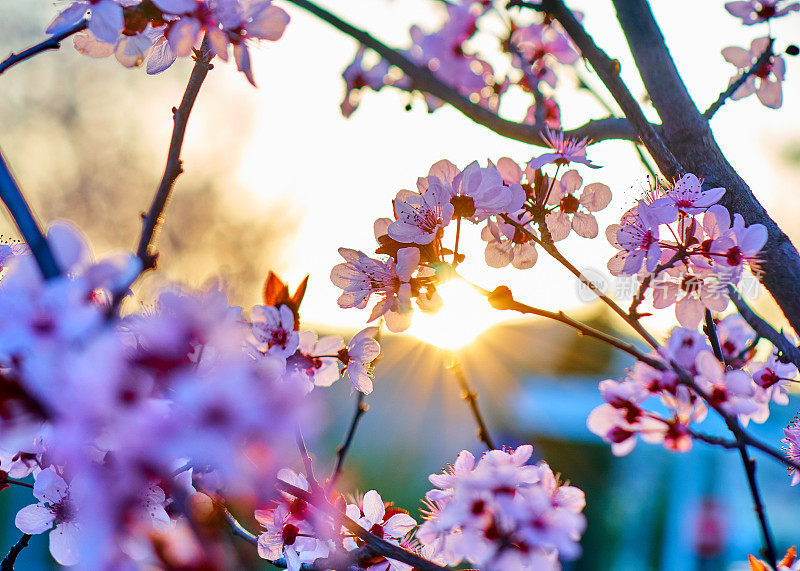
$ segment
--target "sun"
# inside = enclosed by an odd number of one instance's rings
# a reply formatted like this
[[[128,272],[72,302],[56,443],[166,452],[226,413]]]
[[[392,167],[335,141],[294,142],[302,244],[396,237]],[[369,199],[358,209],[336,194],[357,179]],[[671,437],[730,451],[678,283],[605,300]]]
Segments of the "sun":
[[[406,332],[411,335],[427,343],[443,349],[453,350],[461,348],[469,344],[481,333],[493,325],[508,319],[508,315],[491,307],[485,297],[481,295],[463,280],[453,279],[436,288],[443,301],[443,307],[436,313],[415,312],[412,324]]]

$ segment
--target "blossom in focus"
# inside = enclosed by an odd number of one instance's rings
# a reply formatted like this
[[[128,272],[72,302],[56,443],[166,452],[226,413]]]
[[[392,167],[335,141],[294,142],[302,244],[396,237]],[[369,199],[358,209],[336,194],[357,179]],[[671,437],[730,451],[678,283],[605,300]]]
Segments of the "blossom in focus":
[[[787,0],[740,0],[728,2],[725,5],[726,10],[732,15],[736,17],[741,18],[744,25],[752,25],[765,22],[773,18],[785,16],[792,12],[800,10],[800,3]]]
[[[371,393],[373,388],[369,366],[380,354],[380,344],[373,338],[378,332],[378,327],[368,327],[357,333],[351,340],[347,347],[339,351],[339,359],[343,364],[353,386],[353,390],[357,390],[365,394]]]
[[[394,211],[396,219],[388,228],[388,233],[391,238],[403,243],[428,244],[440,236],[442,229],[448,225],[454,215],[454,208],[450,201],[452,195],[440,181],[427,189],[423,194],[406,190],[401,190],[393,201]],[[433,180],[438,181],[438,177]]]
[[[743,85],[737,89],[731,97],[734,101],[755,93],[761,103],[766,106],[775,109],[782,106],[782,89],[781,85],[785,74],[785,63],[781,55],[772,55],[769,59],[750,75]],[[739,47],[733,46],[722,49],[722,54],[726,61],[736,66],[739,73],[730,80],[731,85],[740,78],[744,72],[751,68],[770,45],[770,37],[762,37],[753,40],[749,50]]]
[[[15,524],[22,533],[34,535],[50,531],[49,540],[50,553],[59,564],[67,566],[78,564],[79,559],[78,548],[80,528],[77,522],[77,513],[70,495],[69,487],[62,477],[52,468],[48,468],[37,474],[32,493],[40,502],[22,508],[16,515]]]
[[[442,474],[432,474],[429,479],[437,487],[426,494],[428,505],[426,520],[418,530],[416,536],[423,546],[423,552],[439,563],[457,566],[462,560],[485,569],[518,569],[522,570],[559,569],[558,558],[576,558],[581,551],[578,542],[585,527],[585,518],[581,512],[585,503],[582,492],[576,488],[561,486],[545,462],[534,465],[527,464],[532,454],[532,446],[522,446],[513,451],[490,450],[476,463],[470,454],[461,452],[454,467]]]
[[[294,315],[291,308],[283,304],[279,307],[259,306],[251,308],[252,334],[263,348],[271,354],[279,355],[285,358],[294,354],[299,345],[299,334],[294,329]]]
[[[695,214],[703,211],[719,201],[725,192],[725,188],[714,188],[706,190],[702,190],[700,178],[691,173],[687,173],[676,182],[672,188],[663,189],[664,197],[655,200],[652,204],[656,207],[663,206],[675,210],[675,217],[678,211],[688,214]]]
[[[331,273],[331,281],[338,287],[344,290],[338,301],[339,306],[345,308],[356,307],[362,309],[366,306],[372,294],[376,294],[380,299],[373,309],[369,321],[384,315],[389,331],[398,332],[407,329],[410,324],[411,314],[410,298],[411,294],[410,278],[419,265],[420,252],[416,247],[400,248],[397,253],[397,262],[391,259],[386,261],[369,258],[362,252],[340,247],[339,253],[347,261],[334,267]]]
[[[620,250],[608,263],[608,268],[613,275],[634,275],[640,271],[643,264],[648,272],[652,272],[659,263],[662,251],[659,241],[659,228],[664,219],[659,217],[660,212],[640,199],[637,205],[622,215],[621,224],[610,225],[607,229],[606,234],[608,240],[614,247]]]
[[[783,447],[784,453],[789,459],[796,463],[800,463],[800,419],[795,418],[784,431],[784,437],[781,441],[785,446]],[[789,467],[789,473],[791,477],[791,485],[794,486],[800,483],[800,471],[795,468]]]
[[[586,155],[587,138],[579,140],[566,138],[563,131],[547,128],[543,131],[542,136],[545,142],[554,151],[551,153],[546,153],[530,160],[526,165],[531,169],[535,169],[540,168],[546,164],[551,163],[559,165],[568,165],[572,163],[580,163],[592,168],[599,168],[601,167],[590,162]]]

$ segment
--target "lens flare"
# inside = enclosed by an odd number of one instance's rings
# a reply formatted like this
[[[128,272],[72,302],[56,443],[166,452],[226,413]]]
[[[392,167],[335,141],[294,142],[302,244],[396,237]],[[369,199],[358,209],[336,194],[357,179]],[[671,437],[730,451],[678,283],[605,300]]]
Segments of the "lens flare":
[[[508,315],[491,307],[485,297],[481,295],[468,284],[455,278],[436,288],[443,301],[443,307],[435,313],[415,312],[412,324],[407,333],[427,343],[443,349],[455,350],[469,344],[481,333],[493,325],[508,319]]]

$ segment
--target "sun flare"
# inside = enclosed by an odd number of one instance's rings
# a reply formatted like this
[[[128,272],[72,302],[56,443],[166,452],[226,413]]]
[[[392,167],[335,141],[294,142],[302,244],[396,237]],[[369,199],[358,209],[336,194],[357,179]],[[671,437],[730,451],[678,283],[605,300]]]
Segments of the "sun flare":
[[[455,279],[446,282],[437,288],[443,302],[442,308],[435,313],[415,312],[412,324],[407,333],[425,342],[440,348],[454,350],[469,344],[481,333],[490,327],[508,318],[504,313],[491,307],[486,298],[478,293],[468,284],[463,281]]]

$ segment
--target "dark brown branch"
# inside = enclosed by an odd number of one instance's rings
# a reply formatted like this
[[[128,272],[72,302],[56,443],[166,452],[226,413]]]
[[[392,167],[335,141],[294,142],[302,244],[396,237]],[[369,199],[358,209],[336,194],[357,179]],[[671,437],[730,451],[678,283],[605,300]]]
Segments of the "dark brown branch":
[[[759,488],[755,475],[755,461],[749,457],[747,446],[738,434],[741,428],[738,418],[734,417],[725,417],[726,426],[736,434],[736,442],[747,478],[749,488],[763,537],[765,552],[768,561],[775,569],[777,558],[773,540]],[[725,364],[724,358],[711,311],[706,308],[705,313],[705,332],[711,344],[713,352],[719,361]]]
[[[702,115],[708,122],[714,115],[724,104],[752,75],[758,71],[769,62],[770,58],[774,55],[773,51],[774,39],[771,38],[767,46],[752,66],[747,70],[725,90],[721,92],[717,100],[709,106],[709,107]]]
[[[452,354],[450,368],[453,372],[456,379],[461,389],[461,398],[467,402],[469,406],[474,419],[478,427],[477,435],[480,441],[484,443],[488,450],[495,450],[497,447],[489,432],[478,403],[478,397],[477,393],[469,384],[460,362],[454,354]]]
[[[704,178],[706,188],[723,187],[728,190],[719,202],[732,212],[742,214],[747,224],[761,223],[768,230],[768,241],[761,253],[762,283],[772,295],[796,332],[800,332],[800,257],[795,247],[756,199],[748,186],[726,159],[716,142],[707,120],[698,111],[681,79],[649,6],[645,0],[614,0],[618,17],[648,93],[663,123],[663,134],[668,148],[686,170]],[[663,174],[669,178],[676,176],[659,166]]]
[[[729,297],[742,317],[750,326],[756,332],[757,336],[768,340],[779,350],[781,358],[790,362],[800,369],[800,350],[784,335],[775,329],[767,322],[753,311],[742,298],[738,292],[733,286],[728,286]]]
[[[750,457],[746,445],[741,439],[737,438],[738,448],[744,467],[748,484],[753,501],[754,507],[762,533],[764,544],[765,557],[772,568],[777,569],[777,554],[767,518],[760,491],[755,475],[756,465],[755,460]],[[738,424],[738,420],[733,421]]]
[[[163,221],[163,213],[176,180],[183,171],[180,155],[187,125],[188,119],[201,87],[208,73],[214,67],[210,62],[212,56],[209,55],[207,42],[205,39],[200,50],[196,50],[194,55],[195,63],[179,108],[173,108],[173,119],[174,125],[165,169],[161,181],[149,210],[143,219],[143,226],[137,250],[137,256],[141,259],[143,271],[155,267],[157,256],[155,245],[159,228]]]
[[[720,437],[709,435],[691,430],[689,430],[689,435],[693,438],[708,444],[731,450],[739,448],[739,444],[734,440],[728,440]]]
[[[334,518],[336,524],[340,524],[355,536],[362,540],[374,555],[381,556],[405,563],[414,567],[420,571],[449,571],[453,568],[438,565],[398,546],[394,545],[363,528],[341,511],[327,502],[321,495],[314,494],[278,479],[277,488],[320,509]]]
[[[574,329],[583,335],[597,339],[615,348],[632,356],[639,361],[659,370],[666,370],[667,366],[662,362],[646,355],[631,344],[574,319],[568,316],[562,311],[554,312],[531,306],[514,300],[511,291],[502,286],[491,292],[478,288],[481,292],[488,297],[490,303],[495,309],[516,311],[520,313],[544,317],[563,324]]]
[[[6,557],[0,563],[0,571],[14,571],[14,567],[17,558],[22,550],[28,545],[29,541],[32,536],[28,534],[23,534],[19,541],[10,549]]]
[[[84,19],[71,27],[17,54],[12,53],[4,61],[0,62],[0,75],[10,68],[37,55],[42,52],[59,49],[62,41],[67,38],[87,28],[88,21]]]
[[[540,146],[547,146],[540,133],[543,127],[510,121],[501,117],[486,107],[475,104],[457,90],[436,78],[435,74],[428,69],[417,65],[400,52],[388,46],[361,29],[357,28],[316,4],[307,0],[287,0],[291,3],[309,12],[376,52],[388,62],[403,71],[412,82],[412,89],[430,94],[453,106],[470,119],[505,137]],[[578,139],[587,138],[594,142],[610,139],[637,140],[638,136],[626,119],[610,117],[597,120],[591,120],[582,126],[565,132],[566,137]]]
[[[344,442],[337,450],[337,460],[335,468],[332,474],[328,485],[331,490],[334,487],[336,482],[341,474],[343,467],[345,458],[352,444],[357,427],[362,416],[369,410],[369,406],[364,401],[364,394],[357,390],[356,406],[355,411],[348,429]]]
[[[541,8],[558,21],[603,82],[636,132],[639,138],[655,161],[662,173],[669,177],[676,177],[684,172],[682,167],[665,144],[654,127],[645,117],[641,108],[621,78],[619,61],[611,58],[598,46],[576,18],[570,9],[566,7],[562,0],[543,0]]]
[[[29,206],[13,176],[0,150],[0,198],[8,209],[22,236],[30,249],[39,268],[44,278],[49,279],[55,278],[61,273],[52,251]]]

